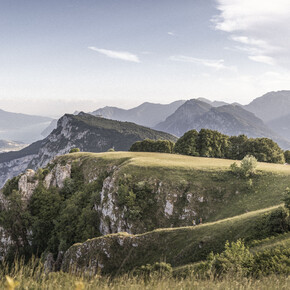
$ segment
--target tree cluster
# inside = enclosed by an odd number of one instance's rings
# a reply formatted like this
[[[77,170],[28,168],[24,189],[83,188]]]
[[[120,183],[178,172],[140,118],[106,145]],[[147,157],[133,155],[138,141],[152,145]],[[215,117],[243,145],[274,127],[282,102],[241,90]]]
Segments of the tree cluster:
[[[183,154],[183,155],[207,157],[222,158],[237,160],[241,160],[247,155],[255,157],[259,162],[279,163],[283,163],[288,160],[290,163],[290,151],[283,151],[276,142],[268,138],[249,138],[245,135],[233,136],[228,136],[214,130],[206,129],[202,129],[198,132],[195,130],[191,130],[185,133],[174,145],[171,141],[161,140],[156,141],[147,139],[143,141],[138,141],[131,146],[130,151],[141,152],[157,152]]]
[[[146,140],[135,142],[131,147],[129,151],[138,152],[150,152],[169,153],[173,153],[174,143],[168,140],[157,140],[157,141],[149,139],[144,139]]]

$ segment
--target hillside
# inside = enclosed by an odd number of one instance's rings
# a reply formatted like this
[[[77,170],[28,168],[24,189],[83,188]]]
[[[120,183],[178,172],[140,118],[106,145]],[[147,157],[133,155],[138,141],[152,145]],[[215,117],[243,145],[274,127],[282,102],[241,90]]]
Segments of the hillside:
[[[188,101],[181,106],[170,116],[164,121],[155,126],[155,129],[164,131],[178,136],[182,136],[186,132],[192,129],[201,130],[202,128],[216,130],[227,135],[237,135],[244,134],[250,137],[256,138],[257,137],[266,137],[274,140],[283,148],[290,149],[290,143],[281,137],[264,124],[262,120],[258,118],[252,113],[244,109],[238,105],[228,105],[213,107],[207,102],[193,99]]]
[[[290,140],[290,114],[286,114],[288,115],[283,115],[283,116],[272,120],[267,123],[268,126],[275,132],[287,140]]]
[[[209,104],[199,100],[193,99],[187,101],[176,110],[173,114],[166,118],[166,120],[158,124],[154,127],[155,129],[165,131],[180,137],[186,132],[190,130],[195,128],[195,120],[202,115],[210,110],[213,107]]]
[[[39,116],[36,116],[24,114],[8,112],[0,109],[0,139],[4,139],[20,141],[26,143],[31,143],[41,138],[41,133],[48,125],[51,122],[52,118]]]
[[[160,122],[166,119],[170,115],[179,107],[186,101],[181,100],[166,104],[158,104],[146,102],[134,108],[126,110],[127,109],[122,109],[115,107],[107,107],[101,108],[91,113],[96,116],[100,115],[105,118],[114,120],[123,121],[133,122],[137,124],[149,127],[153,127]]]
[[[108,153],[75,153],[58,157],[43,170],[37,172],[29,171],[14,179],[3,188],[1,195],[2,217],[5,212],[5,205],[11,198],[15,198],[11,193],[16,190],[24,203],[33,203],[23,211],[17,215],[18,208],[13,214],[21,224],[22,213],[26,218],[31,215],[32,224],[27,228],[27,233],[37,231],[38,235],[29,238],[33,249],[48,249],[57,255],[56,248],[64,251],[75,242],[83,242],[87,239],[112,233],[125,232],[132,234],[139,234],[159,228],[165,228],[191,226],[194,219],[197,224],[201,217],[204,224],[281,204],[285,188],[290,186],[290,167],[286,165],[259,163],[257,173],[251,180],[240,178],[232,174],[229,167],[234,161],[221,159],[203,158],[157,153],[110,152]],[[3,256],[9,247],[3,238],[0,248]],[[4,224],[5,215],[2,220],[2,235],[7,235],[5,228],[10,222],[9,218]],[[15,233],[14,238],[25,240],[21,232],[19,237]],[[36,206],[37,210],[29,211]],[[44,199],[46,202],[37,203]]]
[[[262,96],[253,100],[252,102],[244,107],[247,110],[254,113],[254,114],[265,122],[268,122],[281,117],[289,114],[290,102],[290,91],[284,90],[283,91],[269,92]]]
[[[55,156],[67,153],[74,147],[78,147],[81,151],[94,152],[104,152],[111,148],[115,148],[115,150],[128,150],[134,142],[148,138],[155,140],[161,139],[166,140],[176,141],[177,138],[167,133],[157,131],[128,122],[120,122],[93,116],[89,114],[80,113],[79,115],[64,115],[58,122],[57,127],[49,136],[42,140],[34,143],[24,149],[17,152],[7,153],[0,154],[0,189],[6,180],[22,172],[27,168],[35,169],[45,165]]]
[[[206,259],[210,252],[218,253],[223,251],[226,241],[235,241],[240,238],[245,239],[247,243],[260,238],[268,237],[270,227],[264,222],[279,210],[274,207],[241,215],[231,218],[211,223],[196,226],[175,228],[171,229],[160,229],[140,235],[130,235],[126,233],[120,233],[92,239],[80,244],[73,245],[65,254],[62,265],[62,270],[67,271],[72,267],[77,270],[82,270],[91,271],[96,273],[99,269],[104,273],[113,273],[131,270],[136,267],[148,264],[153,264],[163,260],[175,267],[201,261]],[[289,244],[289,234],[284,239],[284,243]],[[270,248],[275,244],[272,240],[272,244],[268,242]]]

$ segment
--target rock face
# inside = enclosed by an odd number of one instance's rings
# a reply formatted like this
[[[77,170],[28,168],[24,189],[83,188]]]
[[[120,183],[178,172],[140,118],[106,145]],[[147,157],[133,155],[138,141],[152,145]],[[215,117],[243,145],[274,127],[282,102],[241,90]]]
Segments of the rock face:
[[[27,169],[25,173],[21,176],[18,182],[18,188],[24,200],[29,200],[34,191],[37,186],[39,182],[36,178],[35,180],[35,171],[30,169]]]
[[[157,131],[131,123],[114,121],[92,116],[91,114],[79,113],[79,115],[64,115],[58,122],[57,127],[49,136],[42,140],[34,143],[20,151],[4,153],[0,154],[0,189],[7,180],[19,174],[28,168],[35,170],[38,168],[43,167],[56,156],[65,154],[69,152],[71,148],[78,147],[81,151],[92,152],[104,152],[111,148],[121,151],[127,151],[134,142],[148,138],[158,140],[158,139],[176,141],[177,138],[169,134]]]
[[[54,187],[63,188],[64,184],[64,181],[71,176],[71,164],[67,164],[63,166],[62,166],[59,164],[57,164],[53,169],[52,171],[47,174],[44,180],[44,184],[47,189],[53,186]]]

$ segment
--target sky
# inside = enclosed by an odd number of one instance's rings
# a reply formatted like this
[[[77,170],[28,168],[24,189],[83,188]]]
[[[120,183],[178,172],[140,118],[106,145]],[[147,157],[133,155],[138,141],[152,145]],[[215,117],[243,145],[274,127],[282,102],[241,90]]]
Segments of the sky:
[[[107,105],[128,108],[138,105],[146,101],[157,103],[169,103],[176,100],[203,97],[213,100],[220,100],[245,104],[269,91],[286,90],[290,88],[290,0],[91,0],[0,0],[0,108],[9,111],[51,116],[58,116],[76,111],[91,111]]]

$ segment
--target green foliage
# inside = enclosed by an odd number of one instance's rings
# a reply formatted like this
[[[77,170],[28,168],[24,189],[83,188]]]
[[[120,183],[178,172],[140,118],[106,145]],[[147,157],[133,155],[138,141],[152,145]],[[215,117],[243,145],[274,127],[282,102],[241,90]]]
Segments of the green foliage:
[[[13,178],[8,180],[4,186],[2,191],[4,196],[9,196],[13,191],[14,190],[18,190],[18,184],[20,177],[21,176],[15,176],[17,177],[13,177]]]
[[[198,132],[195,130],[191,130],[187,132],[182,136],[182,137],[178,139],[175,145],[174,149],[174,153],[186,155],[195,156],[199,156],[199,153],[197,148],[198,138]]]
[[[240,167],[242,174],[247,177],[253,175],[255,173],[257,165],[257,159],[255,157],[248,155],[244,157],[241,162]]]
[[[198,149],[200,156],[208,157],[225,158],[228,149],[229,143],[228,136],[224,135],[217,131],[206,129],[201,129],[199,133],[198,140]]]
[[[249,138],[245,145],[245,150],[247,155],[251,155],[255,157],[258,161],[262,162],[279,163],[283,164],[285,161],[284,154],[282,150],[278,145],[277,143],[272,140],[268,138]]]
[[[250,276],[259,277],[268,275],[279,274],[290,275],[290,248],[279,246],[252,254],[248,248],[241,239],[236,242],[229,243],[228,240],[225,245],[225,250],[219,254],[215,254],[211,253],[208,257],[206,261],[193,268],[196,275],[205,276],[209,276],[213,275],[218,277],[233,276],[231,277],[242,276]]]
[[[41,253],[45,251],[47,247],[55,226],[55,219],[59,214],[61,206],[62,199],[59,193],[55,188],[50,190],[45,189],[41,183],[35,190],[30,200],[28,207],[29,214],[31,215],[32,246],[34,253]]]
[[[247,275],[250,271],[250,266],[252,262],[253,258],[253,254],[250,252],[249,248],[245,246],[244,242],[240,239],[235,242],[231,242],[231,243],[227,241],[225,245],[225,250],[219,254],[215,254],[211,253],[208,257],[206,265],[209,270],[216,276],[221,276],[226,274],[237,275]]]
[[[240,164],[240,167],[235,161],[234,163],[230,165],[230,169],[234,174],[245,177],[249,177],[254,175],[257,165],[257,161],[255,157],[247,155],[247,156],[244,157]],[[250,188],[252,185],[252,180],[249,184]]]
[[[78,148],[73,148],[68,152],[71,153],[75,153],[80,152],[80,149]]]
[[[172,141],[166,140],[159,140],[155,141],[155,140],[146,139],[144,140],[135,142],[131,147],[129,151],[136,152],[151,152],[168,153],[172,153],[173,151],[174,144]]]
[[[290,162],[290,150],[286,150],[285,152],[284,150],[284,154],[285,162],[289,164]]]
[[[247,155],[246,146],[246,145],[248,141],[248,137],[245,135],[240,135],[238,136],[231,136],[229,139],[229,144],[228,151],[226,155],[226,156],[228,159],[241,160]]]
[[[23,256],[21,255],[29,256],[31,253],[29,243],[29,229],[31,222],[31,217],[28,211],[24,210],[25,206],[21,196],[18,191],[14,190],[6,197],[8,206],[7,206],[4,211],[3,207],[0,211],[0,217],[1,225],[14,244],[12,246],[7,256],[11,256],[12,261],[16,255]]]
[[[195,130],[188,131],[177,141],[174,150],[175,153],[194,156],[225,158],[239,160],[243,159],[247,155],[253,155],[259,162],[281,163],[281,164],[285,162],[284,153],[277,143],[267,138],[252,138],[248,139],[247,136],[243,135],[229,137],[217,131],[206,129],[201,129],[199,133]]]
[[[147,225],[148,230],[153,229],[156,224],[156,213],[157,209],[156,198],[152,186],[145,182],[135,182],[130,176],[119,179],[119,183],[117,197],[118,205],[122,208],[127,207],[124,215],[125,219],[132,221],[139,221]]]
[[[290,209],[290,188],[287,187],[285,191],[285,195],[284,200],[285,206],[289,211]]]
[[[136,275],[146,279],[147,280],[156,277],[168,276],[172,274],[172,268],[170,264],[163,262],[155,262],[157,263],[143,265],[140,267],[135,268],[133,271],[133,275]]]
[[[111,148],[106,151],[108,152],[115,152],[115,149],[113,148]]]

